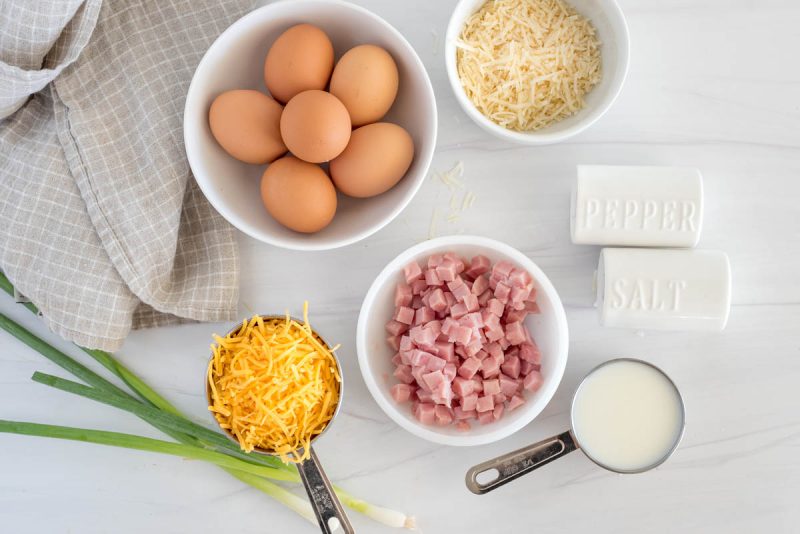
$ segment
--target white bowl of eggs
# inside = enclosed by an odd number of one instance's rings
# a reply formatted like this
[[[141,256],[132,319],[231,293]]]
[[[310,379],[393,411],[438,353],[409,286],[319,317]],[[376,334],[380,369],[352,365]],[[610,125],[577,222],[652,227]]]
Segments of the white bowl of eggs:
[[[236,228],[256,239],[285,248],[301,250],[323,250],[346,246],[369,236],[393,220],[413,198],[427,175],[436,143],[437,117],[434,93],[425,68],[410,44],[387,22],[363,8],[337,0],[284,0],[256,9],[235,22],[212,44],[198,65],[188,91],[184,114],[184,139],[188,160],[198,185],[215,209]]]

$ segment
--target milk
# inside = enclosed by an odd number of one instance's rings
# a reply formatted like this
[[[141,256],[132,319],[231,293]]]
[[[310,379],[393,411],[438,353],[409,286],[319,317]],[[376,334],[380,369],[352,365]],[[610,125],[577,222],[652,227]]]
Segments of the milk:
[[[615,471],[627,472],[643,470],[659,463],[670,453],[680,439],[683,427],[683,407],[679,392],[668,378],[660,371],[642,362],[618,360],[599,367],[586,378],[575,395],[572,407],[573,433],[579,445],[587,455],[598,463]]]

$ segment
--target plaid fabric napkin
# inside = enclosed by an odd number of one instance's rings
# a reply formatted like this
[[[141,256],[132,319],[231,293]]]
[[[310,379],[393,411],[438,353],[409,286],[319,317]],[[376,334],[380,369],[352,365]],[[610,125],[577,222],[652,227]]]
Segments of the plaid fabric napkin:
[[[190,174],[182,139],[182,116],[185,95],[195,67],[211,42],[232,22],[253,7],[253,0],[4,0],[0,14],[0,268],[21,292],[38,306],[51,329],[79,345],[107,350],[117,349],[131,329],[192,319],[214,321],[235,319],[238,296],[238,255],[232,228],[209,206]]]

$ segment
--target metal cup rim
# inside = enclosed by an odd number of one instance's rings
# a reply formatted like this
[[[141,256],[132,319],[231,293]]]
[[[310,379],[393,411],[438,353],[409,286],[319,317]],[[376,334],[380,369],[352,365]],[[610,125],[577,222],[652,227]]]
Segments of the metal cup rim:
[[[344,390],[344,376],[341,364],[337,355],[334,351],[330,351],[333,357],[339,372],[339,393],[336,407],[332,416],[322,431],[311,439],[309,447],[328,430],[340,411],[341,407]],[[208,378],[208,367],[214,359],[213,350],[205,368],[204,383],[204,387],[207,406],[211,406],[211,390]],[[222,428],[218,420],[212,412],[212,418],[224,435],[238,445],[239,441],[226,429]],[[260,316],[263,320],[286,319],[287,315],[265,314],[254,314],[249,317]],[[331,346],[317,331],[316,329],[312,328],[312,334],[326,347],[330,350]],[[270,456],[278,456],[277,453],[258,448],[254,448],[251,453]],[[226,337],[242,328],[242,320],[234,326],[222,337]],[[297,322],[305,325],[305,321],[296,317],[289,315],[289,319]],[[305,449],[300,449],[295,453],[302,454]]]
[[[573,394],[570,405],[570,435],[583,454],[594,463],[605,470],[621,474],[636,474],[649,471],[658,467],[668,460],[678,448],[684,436],[686,423],[686,412],[684,400],[679,388],[667,373],[653,363],[638,358],[620,357],[602,362],[590,370],[581,380]],[[622,470],[611,467],[594,458],[582,447],[575,431],[574,416],[575,401],[581,388],[590,376],[601,368],[622,361],[626,361],[646,365],[654,369],[667,379],[677,394],[680,406],[681,418],[681,427],[677,437],[671,448],[658,460],[652,464],[639,469],[629,470]]]

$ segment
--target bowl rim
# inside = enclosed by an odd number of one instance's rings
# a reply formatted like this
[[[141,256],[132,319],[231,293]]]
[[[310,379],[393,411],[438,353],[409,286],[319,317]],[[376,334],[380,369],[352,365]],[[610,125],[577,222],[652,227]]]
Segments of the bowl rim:
[[[416,436],[438,444],[454,446],[472,446],[493,443],[516,433],[535,419],[551,401],[563,378],[568,358],[569,346],[568,324],[563,304],[553,284],[537,264],[520,251],[505,243],[491,238],[471,235],[450,235],[436,238],[419,243],[401,252],[380,271],[364,297],[357,322],[356,343],[358,364],[363,378],[372,397],[386,415],[401,427]],[[386,398],[370,365],[367,355],[367,326],[379,290],[387,284],[393,282],[393,278],[412,257],[440,247],[456,247],[465,245],[484,247],[505,255],[522,267],[529,271],[536,281],[540,290],[548,296],[553,305],[555,316],[556,334],[560,339],[562,350],[555,355],[555,362],[549,379],[537,393],[537,397],[519,409],[527,410],[523,416],[514,421],[503,424],[501,419],[494,430],[478,435],[473,435],[468,431],[458,435],[449,435],[438,432],[434,426],[428,426],[403,416],[398,406]]]
[[[184,147],[193,178],[212,207],[230,224],[243,233],[259,241],[289,250],[308,251],[332,250],[356,243],[378,232],[391,222],[408,206],[419,191],[428,174],[436,147],[438,134],[438,112],[435,94],[428,72],[415,49],[397,29],[382,17],[363,7],[343,0],[279,0],[252,10],[233,22],[211,43],[196,67],[187,91],[183,114],[183,135]],[[409,59],[417,70],[422,73],[422,82],[431,110],[431,142],[414,153],[416,158],[420,158],[421,171],[400,201],[384,212],[383,218],[363,230],[348,236],[320,243],[313,241],[303,241],[304,233],[290,238],[276,236],[266,232],[258,232],[240,219],[235,209],[222,204],[213,190],[213,179],[209,178],[200,160],[198,151],[190,140],[191,134],[187,124],[198,106],[200,89],[197,74],[208,67],[213,50],[224,40],[231,39],[254,19],[268,18],[270,13],[274,10],[307,8],[316,4],[330,4],[365,15],[394,37],[409,54]]]
[[[475,0],[459,0],[454,8],[449,20],[445,35],[445,63],[449,84],[463,111],[483,130],[499,138],[525,145],[536,146],[554,144],[570,138],[588,129],[607,113],[616,101],[626,81],[630,66],[630,34],[626,18],[617,0],[602,0],[606,10],[619,20],[622,31],[617,37],[621,44],[619,60],[622,67],[621,72],[613,80],[614,85],[609,96],[605,102],[575,124],[557,132],[547,132],[547,129],[529,132],[521,132],[508,129],[495,123],[481,113],[467,96],[460,82],[457,70],[455,56],[455,39],[460,30],[456,25],[463,26],[463,19],[457,21],[456,14],[461,13],[465,4],[475,2]]]

